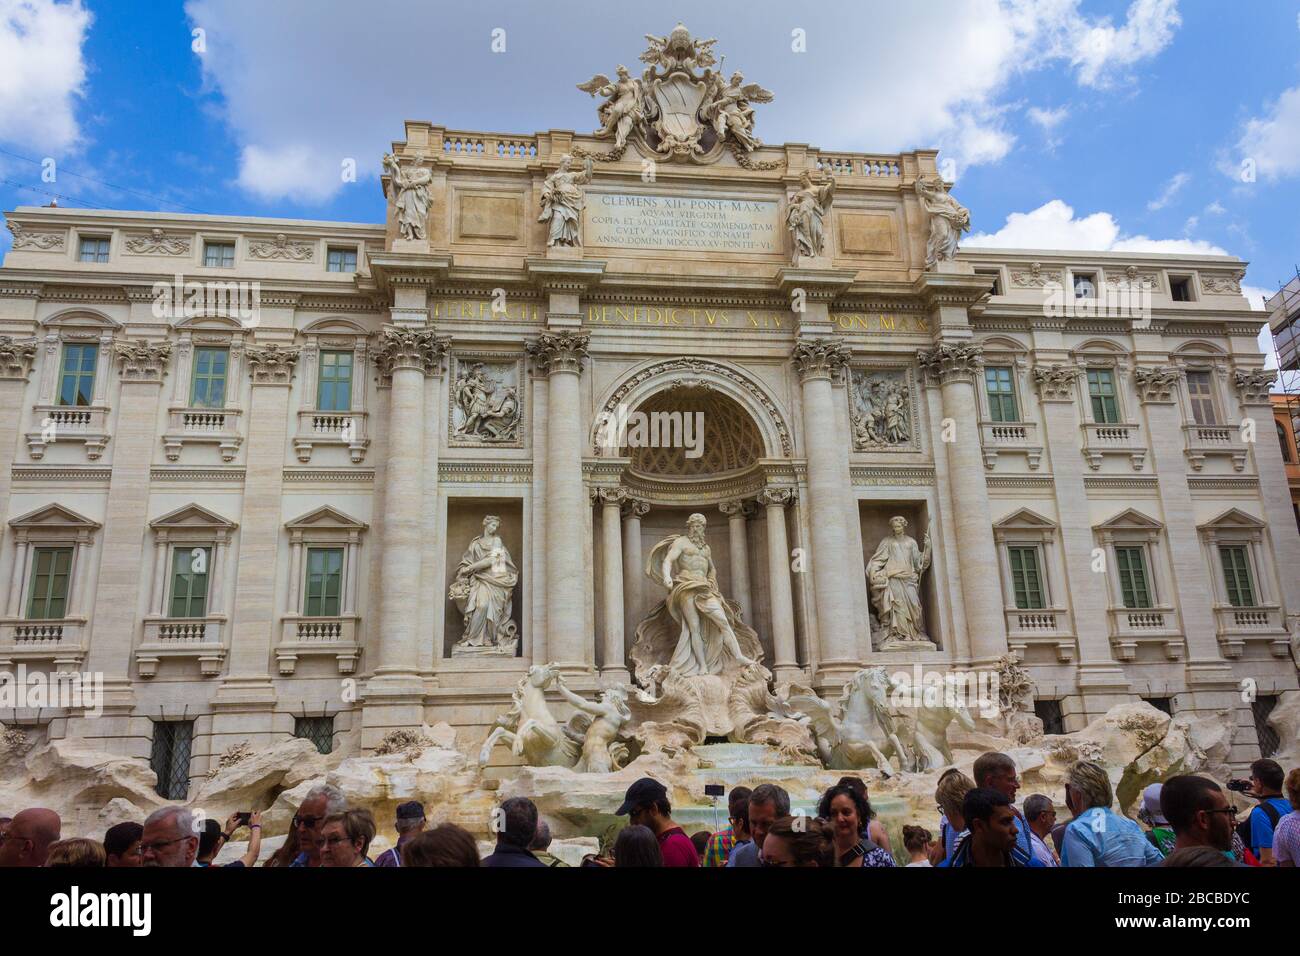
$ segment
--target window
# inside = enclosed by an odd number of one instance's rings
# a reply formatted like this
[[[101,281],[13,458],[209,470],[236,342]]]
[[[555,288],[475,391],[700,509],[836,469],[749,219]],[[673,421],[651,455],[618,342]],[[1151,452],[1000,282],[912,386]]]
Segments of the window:
[[[1000,275],[999,271],[981,270],[976,270],[975,274],[981,276],[992,279],[992,283],[991,296],[1003,295],[1001,286]]]
[[[181,546],[173,552],[170,618],[200,618],[206,616],[209,568],[212,555],[210,548]]]
[[[1115,548],[1115,556],[1124,608],[1136,609],[1150,608],[1152,604],[1144,548],[1140,546],[1124,546]]]
[[[66,614],[73,550],[69,547],[46,548],[35,548],[29,595],[27,619],[63,619]]]
[[[234,264],[235,245],[232,243],[206,242],[204,248],[204,267],[232,268]]]
[[[1091,368],[1086,372],[1094,422],[1104,424],[1115,424],[1119,422],[1119,417],[1115,386],[1114,370]]]
[[[1034,713],[1043,722],[1044,734],[1064,734],[1063,718],[1060,700],[1034,699]]]
[[[1075,273],[1073,276],[1073,286],[1076,299],[1090,299],[1095,298],[1096,288],[1095,275],[1087,273]]]
[[[333,748],[334,720],[333,716],[318,716],[314,717],[295,717],[294,737],[310,740],[317,748],[320,753],[327,754],[331,753]]]
[[[81,237],[79,248],[79,262],[90,262],[105,263],[109,261],[110,239],[105,237]]]
[[[88,406],[93,402],[95,373],[98,356],[98,344],[76,344],[68,343],[63,346],[62,369],[58,399],[58,405]]]
[[[1200,425],[1211,425],[1218,424],[1218,419],[1212,395],[1212,373],[1208,371],[1188,371],[1186,375],[1190,400],[1194,421]]]
[[[191,407],[200,408],[222,408],[225,404],[225,395],[229,350],[221,348],[199,347],[195,353],[191,392]]]
[[[1168,697],[1149,697],[1143,699],[1146,703],[1168,715],[1173,716],[1172,703],[1172,698]]]
[[[306,598],[303,614],[309,617],[336,617],[340,615],[340,603],[342,572],[344,550],[340,548],[309,548],[307,552],[307,567]]]
[[[351,389],[353,353],[345,351],[322,351],[319,365],[317,411],[347,411],[351,409]]]
[[[1287,431],[1282,423],[1275,421],[1275,424],[1281,448],[1281,453],[1284,463],[1294,463],[1295,459]]]
[[[1017,609],[1041,609],[1045,607],[1039,561],[1038,548],[1031,546],[1008,546],[1008,556],[1015,602]]]
[[[331,272],[350,273],[356,271],[357,259],[357,254],[355,249],[335,247],[329,247],[327,255],[327,271]]]
[[[1219,551],[1223,570],[1228,601],[1234,607],[1255,607],[1256,603],[1252,585],[1246,546],[1242,545],[1220,546]]]
[[[1278,702],[1278,697],[1274,695],[1259,695],[1251,704],[1253,717],[1259,743],[1261,757],[1266,758],[1272,757],[1279,751],[1280,739],[1278,734],[1268,723],[1268,719]]]
[[[1019,421],[1012,381],[1012,369],[1008,367],[989,366],[985,370],[986,386],[991,422],[1015,422]]]
[[[156,792],[165,799],[184,800],[188,792],[190,759],[194,725],[194,721],[154,721],[154,729],[150,764],[157,776]]]
[[[1170,282],[1171,296],[1173,301],[1182,302],[1188,302],[1192,300],[1190,278],[1183,276],[1178,277],[1170,276]]]

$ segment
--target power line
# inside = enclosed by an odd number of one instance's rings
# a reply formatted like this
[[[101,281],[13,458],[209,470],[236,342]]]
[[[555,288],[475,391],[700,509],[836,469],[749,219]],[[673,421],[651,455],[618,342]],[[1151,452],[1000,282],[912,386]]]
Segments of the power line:
[[[78,198],[57,193],[26,184],[6,179],[0,179],[0,182],[17,188],[45,195],[72,203],[78,203],[87,208],[102,210],[107,209],[105,207],[94,205]]]
[[[147,199],[154,202],[178,207],[199,214],[208,214],[203,210],[197,209],[182,203],[118,185],[65,169],[59,169],[60,174],[74,177],[141,198]],[[44,165],[41,161],[30,158],[0,147],[0,153],[40,166]],[[90,207],[94,208],[106,208],[104,207]]]

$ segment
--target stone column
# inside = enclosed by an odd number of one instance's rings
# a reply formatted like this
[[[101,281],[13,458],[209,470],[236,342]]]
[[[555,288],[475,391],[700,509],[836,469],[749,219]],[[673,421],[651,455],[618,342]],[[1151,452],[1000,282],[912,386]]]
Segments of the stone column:
[[[590,336],[577,330],[545,331],[527,347],[541,373],[548,377],[547,466],[547,643],[548,656],[565,672],[584,673],[590,672],[585,625],[584,556],[579,532],[586,524],[589,508],[582,472],[582,439],[579,382]]]
[[[918,353],[918,360],[932,384],[940,385],[943,415],[953,423],[952,440],[944,442],[952,491],[958,551],[961,562],[959,573],[973,664],[989,664],[1008,652],[1001,588],[987,578],[996,572],[997,566],[978,420],[978,403],[973,380],[980,366],[980,347],[967,343],[942,343]]]
[[[850,510],[842,450],[838,443],[845,439],[837,434],[832,379],[843,374],[849,352],[837,338],[801,338],[796,345],[793,357],[802,385],[802,407],[807,461],[812,551],[810,556],[816,602],[819,649],[819,670],[823,676],[846,678],[856,671],[857,625],[852,583],[846,575],[862,566],[861,554],[852,555],[846,517]]]
[[[28,411],[24,404],[24,394],[36,353],[37,343],[35,339],[17,340],[10,336],[0,334],[0,448],[8,449],[11,454],[18,445],[23,420]],[[11,490],[12,470],[7,462],[0,470],[0,523],[14,516],[9,514],[9,502]]]
[[[601,669],[602,679],[608,683],[628,683],[630,677],[626,664],[624,605],[623,558],[620,522],[621,507],[627,496],[624,488],[599,488],[596,494],[601,503],[603,612],[603,665]]]
[[[758,502],[766,510],[766,518],[769,588],[774,657],[773,671],[776,682],[780,684],[802,676],[798,663],[790,572],[790,558],[786,527],[785,509],[794,499],[794,492],[790,489],[768,487],[759,493]]]
[[[88,671],[104,673],[105,710],[131,707],[134,703],[130,674],[134,640],[141,615],[141,569],[145,555],[151,466],[157,441],[156,428],[163,378],[172,347],[166,342],[132,340],[115,343],[114,350],[122,368],[116,430],[114,435],[112,479],[107,497],[98,584],[94,603],[92,636],[86,666]],[[97,380],[96,393],[102,393],[107,387]],[[85,594],[73,599],[84,603]]]
[[[623,557],[624,640],[625,645],[634,639],[639,620],[642,599],[644,575],[641,565],[642,544],[641,533],[641,520],[650,510],[649,503],[628,497],[623,504],[623,531],[622,535]]]
[[[733,500],[720,505],[720,511],[728,517],[730,538],[731,598],[740,606],[743,618],[753,623],[753,614],[748,555],[747,518],[750,506],[744,500]]]

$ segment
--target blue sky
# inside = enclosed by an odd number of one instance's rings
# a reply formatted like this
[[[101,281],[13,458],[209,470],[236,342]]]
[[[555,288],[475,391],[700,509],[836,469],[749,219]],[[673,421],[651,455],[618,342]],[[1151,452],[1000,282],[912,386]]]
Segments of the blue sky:
[[[1295,0],[1095,2],[1091,0],[953,0],[825,5],[755,0],[632,5],[561,0],[508,2],[180,0],[0,0],[0,200],[6,209],[58,199],[61,205],[380,221],[384,204],[376,180],[381,156],[409,116],[456,128],[514,132],[595,128],[595,102],[573,86],[622,62],[637,69],[645,32],[666,34],[680,16],[697,36],[717,37],[727,65],[775,92],[776,101],[760,108],[756,132],[768,142],[799,141],[830,149],[884,151],[935,146],[954,162],[957,197],[972,209],[977,243],[1097,249],[1224,250],[1252,262],[1245,284],[1263,292],[1294,274],[1300,251],[1300,6]],[[341,182],[340,163],[356,159],[358,182]],[[505,51],[492,51],[493,30],[504,29]],[[55,181],[42,180],[44,159],[54,159]],[[795,30],[807,38],[804,52],[792,49]],[[1253,181],[1243,181],[1242,161],[1253,164]]]

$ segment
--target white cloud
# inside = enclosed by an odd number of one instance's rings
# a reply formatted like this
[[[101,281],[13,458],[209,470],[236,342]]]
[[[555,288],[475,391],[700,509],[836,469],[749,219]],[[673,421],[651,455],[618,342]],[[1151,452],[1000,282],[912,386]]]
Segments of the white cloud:
[[[1174,31],[1181,23],[1176,0],[1135,0],[1128,9],[1126,22],[1120,27],[1113,26],[1108,18],[1088,28],[1076,39],[1071,62],[1077,67],[1079,81],[1086,86],[1103,87],[1111,85],[1124,69],[1160,53],[1172,40]]]
[[[1201,240],[1179,239],[1153,239],[1142,235],[1123,236],[1119,225],[1111,214],[1101,211],[1076,219],[1074,208],[1057,198],[1027,213],[1011,213],[1003,227],[994,233],[975,233],[963,243],[970,247],[1089,251],[1110,251],[1142,253],[1199,254],[1228,255],[1222,248]]]
[[[1250,119],[1245,125],[1236,147],[1237,154],[1236,161],[1225,161],[1221,166],[1224,173],[1234,178],[1241,178],[1241,162],[1253,160],[1257,175],[1271,181],[1300,174],[1300,87],[1294,87],[1284,92],[1263,117]]]
[[[0,0],[0,140],[46,154],[61,154],[78,143],[81,134],[75,111],[84,89],[86,74],[83,48],[93,17],[78,0],[58,3],[53,0]]]
[[[1157,211],[1167,206],[1181,189],[1192,179],[1191,175],[1186,172],[1178,172],[1166,184],[1160,195],[1147,203],[1147,210],[1152,211]]]
[[[240,156],[238,185],[266,201],[284,197],[302,203],[325,202],[334,193],[335,183],[341,182],[339,162],[301,143],[268,148],[254,145],[245,146]]]
[[[1215,215],[1222,215],[1228,210],[1219,202],[1216,199],[1206,206],[1204,210],[1205,213]]]
[[[1048,109],[1036,107],[1032,107],[1027,110],[1029,119],[1042,128],[1044,132],[1049,134],[1062,122],[1067,118],[1069,111],[1067,107],[1062,106],[1054,109]]]

